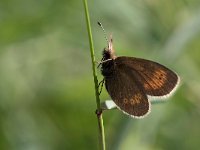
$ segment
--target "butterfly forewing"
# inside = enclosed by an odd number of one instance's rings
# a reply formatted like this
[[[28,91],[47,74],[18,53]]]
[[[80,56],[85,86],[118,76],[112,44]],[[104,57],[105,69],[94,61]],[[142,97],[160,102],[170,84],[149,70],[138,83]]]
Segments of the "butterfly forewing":
[[[111,77],[105,77],[105,80],[106,88],[111,97],[118,107],[120,109],[127,114],[128,114],[134,117],[139,117],[143,116],[149,112],[150,106],[149,107],[150,103],[148,101],[147,96],[140,83],[133,78],[132,73],[129,69],[128,67],[123,67],[116,65],[114,67],[114,71]]]
[[[179,81],[179,78],[176,73],[175,73],[169,69],[162,65],[152,61],[138,58],[131,57],[127,57],[121,56],[123,57],[117,57],[115,60],[116,65],[128,68],[130,72],[135,72],[132,74],[132,78],[135,78],[135,80],[139,81],[139,82],[147,95],[154,96],[165,96],[170,94],[175,88]]]

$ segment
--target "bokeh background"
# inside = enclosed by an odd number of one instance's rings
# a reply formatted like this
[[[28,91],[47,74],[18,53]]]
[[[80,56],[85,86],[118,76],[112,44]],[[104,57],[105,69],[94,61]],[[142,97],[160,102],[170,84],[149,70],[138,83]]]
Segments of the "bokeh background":
[[[96,108],[95,98],[88,39],[82,1],[66,0],[0,0],[0,7],[0,150],[79,150],[98,149],[98,137],[97,120],[94,112]],[[102,51],[106,44],[102,30],[97,26],[97,21],[102,22],[108,34],[113,33],[115,50],[118,55],[134,56],[153,60],[161,63],[176,71],[181,77],[181,85],[173,97],[165,103],[157,103],[152,106],[152,111],[149,116],[141,120],[133,119],[116,110],[112,110],[104,112],[104,118],[107,146],[108,150],[175,150],[179,149],[186,150],[198,150],[200,146],[200,31],[200,0],[122,0],[118,1],[114,0],[88,0],[95,48],[96,61],[100,60]],[[108,95],[104,89],[100,100],[110,99]],[[103,79],[98,70],[98,76],[99,80]]]

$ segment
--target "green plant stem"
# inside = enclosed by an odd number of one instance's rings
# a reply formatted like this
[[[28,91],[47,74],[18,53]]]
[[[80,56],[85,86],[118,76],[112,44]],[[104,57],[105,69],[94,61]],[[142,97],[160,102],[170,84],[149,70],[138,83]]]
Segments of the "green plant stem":
[[[103,121],[102,112],[100,102],[99,92],[98,85],[97,72],[95,63],[95,59],[94,50],[92,34],[90,22],[89,13],[88,9],[87,0],[83,0],[85,13],[86,18],[87,28],[89,40],[90,49],[92,64],[93,75],[95,87],[95,92],[96,100],[97,110],[96,112],[98,121],[99,135],[99,139],[100,149],[102,150],[106,150],[105,137]]]

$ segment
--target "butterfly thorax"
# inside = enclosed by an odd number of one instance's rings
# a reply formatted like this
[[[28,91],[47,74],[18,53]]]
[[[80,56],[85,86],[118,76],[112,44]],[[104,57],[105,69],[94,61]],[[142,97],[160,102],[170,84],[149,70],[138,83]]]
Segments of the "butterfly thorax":
[[[108,61],[102,64],[101,68],[101,72],[104,77],[112,77],[112,76],[114,73],[115,63],[114,65],[114,60],[109,60],[111,61]]]
[[[101,72],[103,76],[109,78],[107,77],[112,77],[114,73],[115,69],[115,60],[117,57],[115,54],[115,50],[113,48],[113,42],[112,37],[111,35],[108,43],[108,47],[106,48],[104,48],[103,53],[102,64],[101,68]]]
[[[107,49],[104,49],[103,54],[102,62],[103,62],[101,66],[101,72],[104,77],[111,77],[114,73],[115,63],[115,59],[117,58],[115,54],[114,55],[114,50],[113,52]]]

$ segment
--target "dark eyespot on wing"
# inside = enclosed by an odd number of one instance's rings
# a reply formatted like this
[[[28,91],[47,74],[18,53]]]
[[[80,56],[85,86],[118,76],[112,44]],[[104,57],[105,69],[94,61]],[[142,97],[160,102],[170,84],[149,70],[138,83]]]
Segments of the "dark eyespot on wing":
[[[133,78],[135,78],[140,82],[144,89],[146,94],[152,96],[163,96],[167,95],[171,92],[172,92],[174,88],[175,88],[179,81],[179,78],[176,73],[175,73],[169,69],[162,65],[152,61],[138,58],[128,57],[119,57],[115,60],[118,65],[124,67],[124,66],[129,67],[130,71],[134,71]]]
[[[150,108],[148,100],[146,95],[141,86],[132,78],[127,69],[128,68],[124,68],[122,69],[116,68],[115,75],[109,78],[105,78],[105,80],[106,88],[111,97],[118,107],[124,112],[134,117],[141,117],[145,115],[149,112]]]

